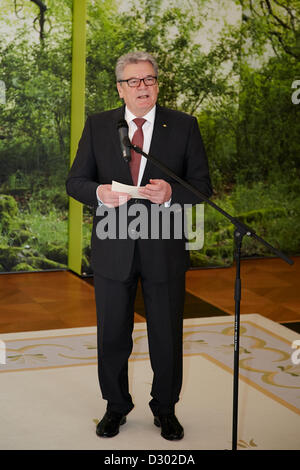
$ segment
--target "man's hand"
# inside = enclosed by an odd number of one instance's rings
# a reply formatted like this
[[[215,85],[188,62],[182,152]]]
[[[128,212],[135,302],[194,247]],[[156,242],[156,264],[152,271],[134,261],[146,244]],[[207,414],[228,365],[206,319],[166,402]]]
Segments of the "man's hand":
[[[166,202],[170,200],[172,193],[172,189],[169,183],[164,180],[160,179],[150,179],[150,184],[148,184],[144,187],[138,189],[139,194],[145,197],[154,203],[161,204]]]
[[[122,192],[114,191],[112,191],[111,187],[113,186],[109,184],[105,184],[98,187],[97,192],[99,198],[108,208],[117,207],[125,203],[130,199],[131,199],[131,195]]]

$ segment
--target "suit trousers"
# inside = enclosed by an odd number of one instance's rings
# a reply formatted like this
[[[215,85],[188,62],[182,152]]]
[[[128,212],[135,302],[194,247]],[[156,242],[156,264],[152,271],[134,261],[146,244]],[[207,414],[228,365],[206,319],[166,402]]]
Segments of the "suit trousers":
[[[97,315],[98,367],[99,383],[103,398],[107,401],[107,410],[127,415],[134,406],[129,390],[128,371],[128,360],[132,351],[133,344],[132,335],[134,324],[134,304],[139,278],[141,283],[145,306],[150,359],[153,375],[151,394],[152,398],[149,404],[154,415],[174,413],[175,404],[178,400],[182,384],[182,339],[183,315],[185,292],[185,273],[162,282],[158,282],[144,277],[139,252],[139,241],[136,240],[132,266],[129,277],[124,281],[108,279],[96,274],[94,276],[94,281]]]

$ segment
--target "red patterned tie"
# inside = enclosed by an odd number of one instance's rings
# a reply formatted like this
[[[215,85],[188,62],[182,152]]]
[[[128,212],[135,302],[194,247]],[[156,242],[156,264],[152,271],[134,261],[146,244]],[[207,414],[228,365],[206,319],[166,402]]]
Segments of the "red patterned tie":
[[[130,167],[133,183],[136,186],[138,182],[138,178],[141,158],[141,155],[133,150],[131,150],[131,156]],[[142,118],[136,118],[133,120],[137,126],[138,127],[133,136],[132,140],[132,144],[137,146],[143,149],[144,136],[143,133],[142,127],[146,120]]]

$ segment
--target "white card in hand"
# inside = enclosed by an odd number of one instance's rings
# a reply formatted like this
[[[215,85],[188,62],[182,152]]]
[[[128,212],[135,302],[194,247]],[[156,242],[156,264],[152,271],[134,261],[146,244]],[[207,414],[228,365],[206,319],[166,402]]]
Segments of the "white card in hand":
[[[140,188],[136,186],[123,184],[115,181],[112,181],[112,191],[123,192],[129,194],[134,198],[144,199],[148,199],[146,197],[142,196],[138,193],[138,188]]]

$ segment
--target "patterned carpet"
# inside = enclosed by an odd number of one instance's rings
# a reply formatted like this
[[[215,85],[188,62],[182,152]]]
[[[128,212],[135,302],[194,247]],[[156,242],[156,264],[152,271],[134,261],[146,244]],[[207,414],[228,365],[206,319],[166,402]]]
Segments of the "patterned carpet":
[[[133,336],[134,346],[130,362],[130,385],[136,405],[119,435],[112,440],[101,440],[94,435],[95,424],[105,410],[105,403],[99,395],[96,368],[97,353],[95,328],[57,330],[1,335],[6,364],[0,364],[1,393],[3,400],[0,429],[0,449],[60,449],[64,448],[107,449],[183,449],[222,449],[231,447],[232,381],[233,347],[233,316],[184,320],[184,381],[181,400],[177,406],[177,413],[185,427],[185,438],[176,444],[163,440],[153,425],[148,405],[152,376],[149,361],[146,324],[136,323]],[[300,338],[298,334],[259,315],[242,315],[241,322],[239,416],[239,449],[300,449],[299,435],[300,423],[300,365],[292,362],[292,342]]]

